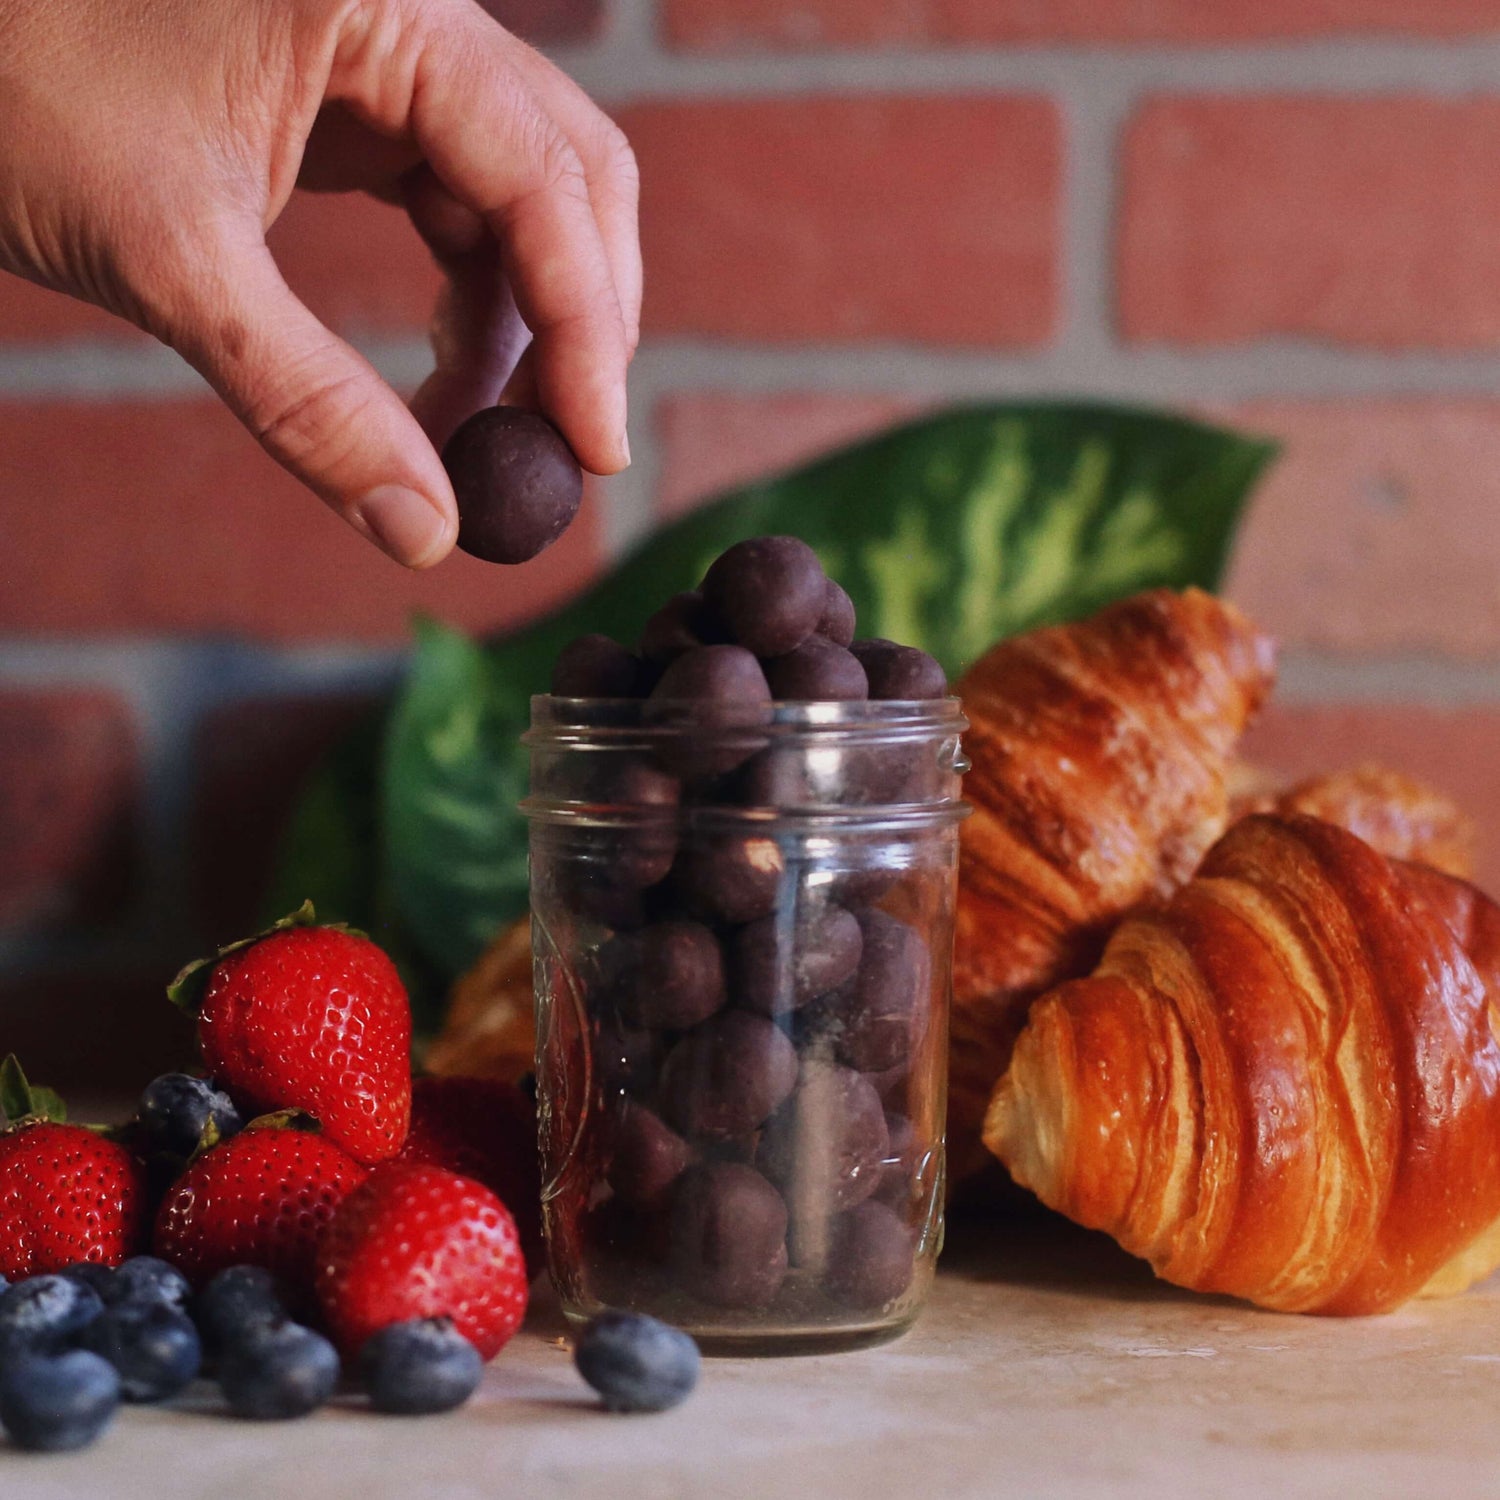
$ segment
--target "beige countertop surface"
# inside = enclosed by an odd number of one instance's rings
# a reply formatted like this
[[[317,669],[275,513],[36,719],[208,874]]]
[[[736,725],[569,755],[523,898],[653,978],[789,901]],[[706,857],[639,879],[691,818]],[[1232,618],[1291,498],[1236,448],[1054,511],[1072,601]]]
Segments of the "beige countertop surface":
[[[295,1424],[244,1425],[216,1415],[211,1387],[175,1409],[128,1409],[98,1446],[78,1456],[33,1457],[0,1447],[0,1500],[547,1500],[822,1497],[1135,1497],[1437,1497],[1500,1496],[1500,1280],[1451,1302],[1415,1304],[1383,1319],[1336,1321],[1276,1315],[1163,1287],[1103,1240],[1057,1224],[959,1225],[927,1313],[904,1340],[871,1351],[794,1359],[707,1361],[698,1392],[675,1412],[636,1418],[603,1414],[575,1376],[554,1309],[542,1295],[529,1325],[490,1368],[480,1393],[463,1411],[438,1419],[373,1418],[351,1402]]]

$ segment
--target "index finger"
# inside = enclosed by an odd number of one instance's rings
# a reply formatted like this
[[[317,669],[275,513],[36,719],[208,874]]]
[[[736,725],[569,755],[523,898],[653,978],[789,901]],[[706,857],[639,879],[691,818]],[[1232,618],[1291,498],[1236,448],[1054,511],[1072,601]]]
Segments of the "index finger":
[[[630,354],[627,330],[579,156],[505,52],[506,34],[476,7],[396,0],[406,22],[418,29],[406,127],[437,176],[457,199],[482,216],[501,247],[505,271],[522,317],[535,336],[534,357],[540,403],[567,437],[582,465],[597,473],[612,473],[630,462],[626,431],[626,375]]]

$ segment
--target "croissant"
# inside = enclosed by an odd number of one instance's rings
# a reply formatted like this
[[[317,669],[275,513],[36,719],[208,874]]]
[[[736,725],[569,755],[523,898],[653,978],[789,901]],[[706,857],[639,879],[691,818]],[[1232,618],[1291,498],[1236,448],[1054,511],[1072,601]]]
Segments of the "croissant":
[[[1225,774],[1234,744],[1273,683],[1272,643],[1232,606],[1194,588],[1181,594],[1159,589],[1121,601],[1080,624],[1042,629],[1003,642],[978,661],[958,685],[971,726],[964,740],[973,767],[964,784],[973,811],[961,834],[948,1128],[950,1170],[957,1180],[986,1162],[978,1137],[986,1106],[1032,998],[1062,977],[1088,972],[1109,929],[1124,911],[1152,895],[1164,896],[1186,879],[1228,820]]]
[[[1252,816],[1233,826],[1171,902],[1122,921],[1091,978],[1069,981],[1036,1002],[986,1117],[984,1140],[1023,1185],[1078,1223],[1106,1231],[1170,1282],[1287,1311],[1357,1314],[1385,1311],[1424,1289],[1450,1290],[1493,1266],[1500,1209],[1500,1055],[1491,996],[1500,1001],[1500,908],[1458,880],[1385,858],[1351,833],[1312,818]]]
[[[1285,790],[1278,790],[1269,776],[1237,762],[1230,772],[1231,819],[1257,812],[1309,815],[1348,829],[1388,856],[1422,863],[1465,879],[1473,874],[1477,833],[1472,820],[1448,795],[1416,779],[1382,766],[1368,763],[1311,778]]]

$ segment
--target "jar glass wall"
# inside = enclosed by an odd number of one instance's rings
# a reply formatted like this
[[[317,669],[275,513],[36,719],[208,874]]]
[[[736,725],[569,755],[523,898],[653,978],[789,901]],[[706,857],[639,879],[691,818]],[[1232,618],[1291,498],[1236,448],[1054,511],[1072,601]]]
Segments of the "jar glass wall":
[[[688,1329],[711,1352],[791,1352],[871,1343],[903,1331],[923,1305],[941,1240],[947,1032],[964,722],[957,701],[759,706],[745,723],[702,720],[702,705],[538,698],[532,704],[531,876],[544,1203],[552,1275],[569,1319],[581,1322],[606,1307],[648,1312]]]

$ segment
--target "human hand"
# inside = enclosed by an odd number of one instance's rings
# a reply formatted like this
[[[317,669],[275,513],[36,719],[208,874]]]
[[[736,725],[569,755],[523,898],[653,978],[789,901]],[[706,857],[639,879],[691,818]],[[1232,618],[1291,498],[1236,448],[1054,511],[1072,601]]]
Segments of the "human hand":
[[[464,417],[502,396],[539,406],[562,430],[585,469],[608,474],[627,465],[625,372],[638,340],[641,284],[635,164],[623,136],[570,79],[465,0],[81,0],[0,0],[0,267],[117,312],[182,352],[275,458],[398,561],[421,568],[446,556],[458,530],[452,489],[435,449]],[[408,408],[359,354],[318,322],[285,285],[264,240],[297,183],[313,188],[362,189],[403,204],[449,277],[433,330],[437,368]]]

